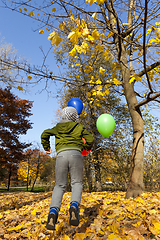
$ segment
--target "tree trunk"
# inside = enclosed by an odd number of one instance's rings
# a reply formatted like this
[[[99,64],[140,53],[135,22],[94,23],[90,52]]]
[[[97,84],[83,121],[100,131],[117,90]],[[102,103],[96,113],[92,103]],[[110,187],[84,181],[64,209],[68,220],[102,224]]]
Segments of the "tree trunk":
[[[134,89],[134,85],[133,83],[129,83],[130,75],[130,71],[127,66],[127,63],[126,54],[123,50],[123,46],[121,49],[121,59],[120,63],[122,71],[123,83],[124,90],[126,99],[130,113],[132,120],[133,132],[133,136],[132,157],[130,177],[129,183],[126,194],[126,198],[140,196],[143,190],[143,169],[144,147],[144,129],[142,116],[139,108],[135,108],[138,103]]]
[[[40,165],[40,150],[39,153],[37,164],[37,167],[36,176],[32,186],[31,191],[33,191],[34,187],[35,184],[38,177]]]
[[[126,194],[126,198],[135,197],[141,194],[143,189],[143,168],[144,146],[144,133],[142,116],[139,108],[135,108],[138,103],[134,89],[134,83],[129,83],[131,72],[133,70],[132,61],[132,55],[130,56],[129,63],[128,61],[126,51],[123,40],[119,23],[118,17],[114,8],[114,4],[112,0],[110,0],[106,5],[108,9],[109,13],[110,26],[113,30],[114,34],[114,41],[116,46],[118,59],[121,68],[122,78],[123,79],[122,83],[124,90],[125,96],[130,113],[132,119],[133,133],[133,138],[132,157],[131,168],[130,179],[128,187]],[[132,11],[135,1],[130,1],[130,13],[127,17],[131,28],[132,24]]]
[[[126,198],[133,197],[135,197],[141,195],[144,187],[143,180],[143,168],[144,148],[144,139],[143,120],[140,111],[140,110],[131,109],[131,113],[133,126],[133,138],[132,157],[131,168],[130,179],[128,187],[126,194]]]
[[[10,165],[9,171],[8,182],[8,186],[7,191],[9,191],[10,186],[11,174],[11,167]]]
[[[29,179],[29,166],[28,164],[28,168],[27,179],[27,190],[28,192]]]
[[[87,165],[84,160],[84,167],[86,175],[88,185],[89,189],[89,192],[92,192],[93,188],[92,179],[91,164],[91,160],[89,155],[87,159],[88,161],[88,167]]]
[[[101,165],[98,158],[98,154],[96,153],[95,153],[94,158],[94,164],[95,172],[96,186],[96,190],[97,192],[101,192],[102,190],[101,174]]]

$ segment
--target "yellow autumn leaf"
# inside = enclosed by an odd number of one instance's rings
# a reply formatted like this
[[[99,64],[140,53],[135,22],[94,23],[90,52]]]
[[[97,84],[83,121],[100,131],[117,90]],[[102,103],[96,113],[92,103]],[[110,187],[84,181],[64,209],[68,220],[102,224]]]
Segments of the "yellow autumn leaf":
[[[23,91],[23,87],[19,86],[17,88],[19,91]]]
[[[121,85],[121,83],[118,79],[114,78],[113,81],[115,85]]]
[[[87,37],[89,35],[89,31],[87,25],[83,30],[82,34],[83,34],[84,37]]]
[[[4,217],[3,216],[0,212],[0,218]]]
[[[97,18],[97,12],[96,12],[92,14],[92,17],[95,21]]]
[[[157,234],[160,234],[160,221],[158,222],[153,222],[154,228],[156,230]]]
[[[111,233],[111,235],[110,233],[107,239],[108,240],[122,240],[122,238],[116,234],[115,233]]]
[[[108,38],[114,35],[114,33],[110,31],[110,32],[107,36]]]
[[[52,12],[55,12],[56,10],[56,8],[52,8]]]
[[[39,30],[39,34],[43,34],[44,32],[43,28],[42,30]]]
[[[75,20],[73,14],[70,16],[71,21],[74,21]]]
[[[19,12],[23,13],[22,12],[22,9],[20,8],[19,7]]]
[[[26,7],[25,9],[24,7],[24,11],[27,11]]]
[[[155,25],[160,26],[160,22],[156,22]]]
[[[122,23],[122,26],[127,25],[129,25],[129,23]]]
[[[110,93],[110,92],[107,88],[105,91],[106,96],[107,95],[111,94]]]
[[[28,79],[31,80],[32,78],[32,76],[28,76]]]
[[[104,45],[97,45],[96,47],[96,51],[99,52],[105,51],[104,50]]]
[[[62,240],[70,240],[70,237],[67,235],[65,233]]]
[[[8,228],[7,231],[18,231],[25,225],[17,225],[17,226],[12,228]]]
[[[100,35],[98,31],[95,29],[92,33],[92,37],[95,39],[99,39]]]
[[[87,92],[86,96],[89,97],[91,97],[91,93],[89,92]]]
[[[105,69],[104,69],[101,67],[100,66],[99,72],[102,76],[103,75],[105,71]]]
[[[48,38],[49,42],[50,40],[52,45],[56,44],[58,46],[62,40],[62,39],[59,34],[56,34],[54,30],[52,33],[51,32]]]
[[[95,0],[86,0],[86,3],[89,3],[89,7],[90,6],[97,1]]]
[[[99,78],[96,82],[96,84],[102,84],[101,80]]]
[[[28,13],[28,16],[34,16],[34,13],[32,11]]]
[[[64,24],[61,24],[60,22],[59,27],[62,31],[64,28]]]
[[[102,2],[102,4],[106,1],[104,0],[97,0],[97,3],[99,6]]]
[[[69,56],[75,56],[76,52],[76,48],[75,47],[69,52]]]
[[[150,39],[149,42],[152,43],[156,41],[155,39]]]
[[[71,31],[73,32],[69,33],[68,37],[73,44],[77,44],[79,37],[78,33],[74,32],[76,31]]]
[[[36,215],[36,211],[37,212],[35,208],[32,212],[31,210],[31,214],[33,215]]]

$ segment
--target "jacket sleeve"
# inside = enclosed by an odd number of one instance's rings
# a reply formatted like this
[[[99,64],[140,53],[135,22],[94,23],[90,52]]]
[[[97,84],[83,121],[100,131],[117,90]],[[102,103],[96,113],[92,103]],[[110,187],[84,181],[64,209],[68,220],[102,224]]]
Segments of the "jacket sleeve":
[[[91,150],[94,140],[94,138],[91,133],[89,133],[84,127],[83,136],[85,138],[86,142],[84,145],[84,149],[88,151],[89,150]]]
[[[51,148],[50,145],[50,136],[54,136],[55,134],[55,130],[54,132],[55,128],[51,128],[53,129],[48,129],[44,130],[42,134],[41,135],[41,143],[45,151],[49,150]]]

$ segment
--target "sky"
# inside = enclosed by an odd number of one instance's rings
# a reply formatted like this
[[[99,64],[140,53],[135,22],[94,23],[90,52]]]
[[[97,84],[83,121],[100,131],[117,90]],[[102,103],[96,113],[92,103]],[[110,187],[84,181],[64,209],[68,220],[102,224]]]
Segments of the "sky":
[[[47,38],[48,38],[49,32],[40,35],[38,31],[33,31],[37,29],[37,24],[33,20],[28,17],[22,15],[11,10],[2,8],[0,3],[0,20],[1,24],[0,31],[0,39],[4,39],[4,42],[11,43],[13,47],[17,50],[17,55],[23,57],[28,60],[31,64],[37,65],[41,65],[42,61],[42,54],[40,48],[41,45],[44,51],[46,51],[50,48],[50,43]],[[31,111],[33,115],[29,118],[32,123],[33,121],[33,128],[29,130],[26,135],[21,136],[21,140],[25,142],[31,142],[35,145],[40,145],[40,136],[43,131],[48,128],[52,128],[54,125],[56,120],[55,115],[57,110],[59,106],[55,97],[49,97],[46,91],[39,93],[43,88],[45,86],[42,84],[38,84],[40,85],[34,87],[30,87],[28,94],[23,91],[16,90],[12,89],[13,93],[22,99],[26,99],[34,102]],[[54,59],[53,52],[48,57],[47,63],[56,75],[59,71],[57,65]],[[50,91],[56,92],[56,86],[52,83]],[[54,147],[54,139],[52,139],[51,143]]]

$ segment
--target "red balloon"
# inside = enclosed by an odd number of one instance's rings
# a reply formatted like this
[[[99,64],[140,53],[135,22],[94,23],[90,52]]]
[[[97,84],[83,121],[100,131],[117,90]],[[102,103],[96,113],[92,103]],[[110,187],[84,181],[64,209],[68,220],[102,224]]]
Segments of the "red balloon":
[[[92,150],[86,151],[84,148],[82,151],[82,155],[85,156],[87,156],[91,151]]]
[[[88,151],[84,149],[82,151],[82,155],[85,156],[87,156],[91,151],[92,150],[88,150]],[[84,142],[85,145],[86,141],[82,136],[82,138]]]

